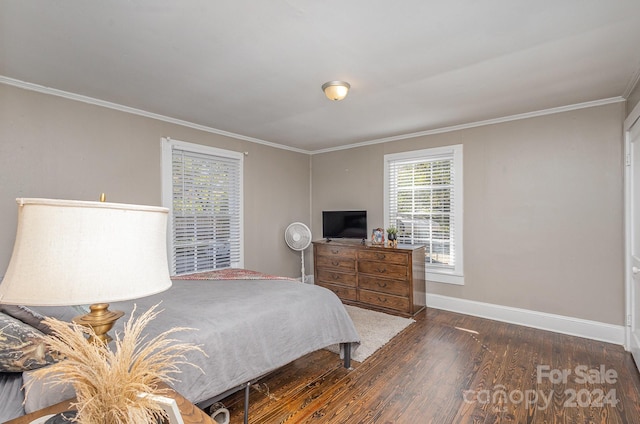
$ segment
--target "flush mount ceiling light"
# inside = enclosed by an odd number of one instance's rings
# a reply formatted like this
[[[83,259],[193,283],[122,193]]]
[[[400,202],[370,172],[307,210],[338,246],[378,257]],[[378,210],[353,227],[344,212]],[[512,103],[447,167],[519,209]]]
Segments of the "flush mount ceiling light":
[[[322,84],[322,89],[327,97],[331,100],[338,101],[344,99],[347,95],[350,88],[350,84],[346,82],[342,81],[330,81]]]

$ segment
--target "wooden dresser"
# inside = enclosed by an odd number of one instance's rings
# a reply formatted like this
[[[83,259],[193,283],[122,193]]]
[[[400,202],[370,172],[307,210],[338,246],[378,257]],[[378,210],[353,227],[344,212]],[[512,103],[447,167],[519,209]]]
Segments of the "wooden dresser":
[[[331,241],[313,241],[314,251],[314,274],[315,284],[325,287],[333,291],[345,303],[405,316],[412,316],[425,308],[426,302],[425,279],[425,246],[401,245],[395,248],[357,242]]]

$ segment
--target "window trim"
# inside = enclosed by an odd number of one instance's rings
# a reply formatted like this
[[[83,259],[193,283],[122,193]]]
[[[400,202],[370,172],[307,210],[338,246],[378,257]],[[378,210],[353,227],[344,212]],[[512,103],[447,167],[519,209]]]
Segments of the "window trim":
[[[163,206],[169,208],[169,215],[167,231],[167,251],[171,275],[173,275],[173,263],[172,258],[174,245],[173,234],[173,188],[172,184],[173,166],[172,158],[174,148],[191,152],[239,160],[239,179],[240,197],[239,201],[240,215],[239,220],[240,224],[239,233],[239,261],[237,265],[240,268],[244,268],[244,214],[243,167],[244,155],[243,153],[192,143],[176,140],[166,137],[161,137],[161,201]]]
[[[453,270],[425,268],[426,280],[436,282],[460,285],[464,285],[463,215],[463,144],[457,144],[448,146],[424,149],[384,155],[384,217],[385,226],[389,227],[390,212],[389,203],[390,194],[389,179],[389,163],[398,160],[422,158],[431,159],[434,157],[453,154],[453,165],[456,175],[453,186],[456,200],[454,204],[453,213],[455,217],[455,230],[454,235],[455,257],[456,258]]]

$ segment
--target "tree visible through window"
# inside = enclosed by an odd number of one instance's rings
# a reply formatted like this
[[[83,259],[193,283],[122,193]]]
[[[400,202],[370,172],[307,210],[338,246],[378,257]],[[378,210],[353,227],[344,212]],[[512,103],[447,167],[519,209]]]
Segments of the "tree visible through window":
[[[170,161],[170,177],[164,176],[170,187],[170,195],[164,202],[170,201],[171,214],[170,219],[171,233],[170,246],[172,274],[181,274],[241,266],[242,258],[242,239],[241,235],[242,213],[242,154],[226,151],[166,139],[165,161]]]
[[[453,146],[448,148],[429,149],[385,156],[385,222],[387,227],[394,226],[398,229],[398,243],[415,244],[422,244],[426,246],[426,258],[427,272],[443,273],[462,276],[461,250],[462,192],[461,184],[462,164],[462,146]]]

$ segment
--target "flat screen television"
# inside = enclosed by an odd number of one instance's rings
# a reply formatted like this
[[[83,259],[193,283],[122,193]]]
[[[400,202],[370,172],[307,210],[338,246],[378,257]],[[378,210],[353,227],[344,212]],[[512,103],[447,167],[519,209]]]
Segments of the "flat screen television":
[[[367,211],[322,211],[323,225],[323,237],[327,239],[341,238],[364,239],[368,238],[367,231]]]

